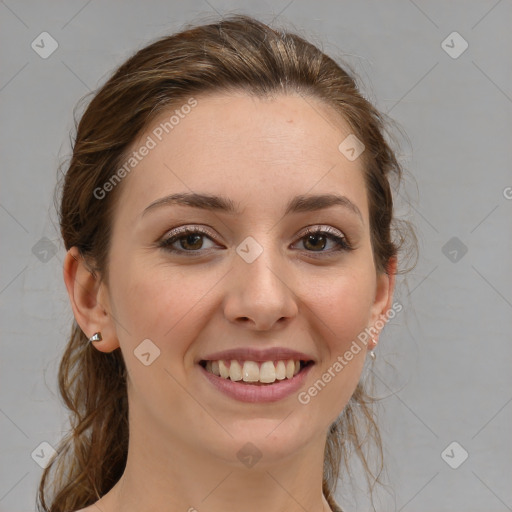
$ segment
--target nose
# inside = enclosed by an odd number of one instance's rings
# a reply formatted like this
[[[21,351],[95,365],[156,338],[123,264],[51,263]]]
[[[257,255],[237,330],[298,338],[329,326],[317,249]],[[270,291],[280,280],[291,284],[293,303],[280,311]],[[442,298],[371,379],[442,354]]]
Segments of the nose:
[[[282,265],[277,261],[278,257],[272,258],[266,256],[267,251],[265,250],[253,263],[247,263],[236,255],[234,265],[237,267],[234,272],[230,272],[228,288],[224,303],[224,313],[228,321],[256,331],[270,330],[281,324],[285,325],[297,315],[298,309],[297,303],[289,273],[285,273]]]

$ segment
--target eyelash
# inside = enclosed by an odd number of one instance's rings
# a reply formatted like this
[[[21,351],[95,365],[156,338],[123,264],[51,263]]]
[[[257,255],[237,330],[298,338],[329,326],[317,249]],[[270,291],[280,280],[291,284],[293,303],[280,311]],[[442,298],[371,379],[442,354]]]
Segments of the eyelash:
[[[188,257],[193,257],[201,252],[201,250],[194,251],[192,250],[188,251],[183,249],[175,249],[171,245],[188,235],[202,235],[212,239],[211,233],[199,227],[192,228],[188,227],[183,227],[174,229],[171,235],[162,239],[157,243],[158,247],[175,254],[186,255],[191,255]],[[324,235],[329,239],[333,241],[338,245],[337,249],[325,251],[310,251],[304,250],[312,255],[321,254],[330,254],[342,251],[350,251],[354,250],[345,236],[338,236],[339,231],[327,226],[323,226],[324,229],[308,227],[299,239],[302,240],[311,235]]]

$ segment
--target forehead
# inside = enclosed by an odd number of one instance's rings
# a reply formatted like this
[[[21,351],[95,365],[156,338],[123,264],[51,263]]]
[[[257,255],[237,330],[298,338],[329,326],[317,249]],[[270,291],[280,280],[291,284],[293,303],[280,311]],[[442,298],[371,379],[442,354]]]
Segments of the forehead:
[[[199,95],[170,109],[155,119],[149,127],[131,146],[129,155],[145,146],[150,148],[123,180],[120,207],[122,216],[139,216],[147,205],[166,194],[181,192],[211,193],[229,197],[246,208],[279,209],[291,196],[335,192],[346,195],[358,205],[364,217],[368,215],[361,157],[351,162],[338,149],[341,142],[352,133],[349,126],[338,113],[318,99],[296,95],[278,95],[270,99],[232,93]]]

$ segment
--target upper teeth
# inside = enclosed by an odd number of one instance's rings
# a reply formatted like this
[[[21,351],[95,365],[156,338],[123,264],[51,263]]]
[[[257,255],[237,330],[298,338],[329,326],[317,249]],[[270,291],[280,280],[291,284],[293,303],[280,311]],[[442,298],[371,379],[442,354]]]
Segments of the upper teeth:
[[[206,361],[206,370],[220,377],[234,381],[271,383],[276,380],[290,379],[300,371],[300,360],[291,360],[267,361],[260,363],[253,361],[245,361],[241,364],[238,360],[230,360]]]

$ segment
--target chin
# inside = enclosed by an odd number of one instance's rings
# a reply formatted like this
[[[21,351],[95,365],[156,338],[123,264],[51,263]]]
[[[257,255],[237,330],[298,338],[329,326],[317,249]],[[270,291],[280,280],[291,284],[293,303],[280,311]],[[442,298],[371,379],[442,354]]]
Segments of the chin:
[[[280,418],[256,418],[241,420],[231,425],[223,425],[233,437],[225,438],[226,445],[224,453],[235,453],[238,460],[245,455],[257,457],[262,456],[261,462],[267,464],[278,462],[298,452],[303,447],[308,444],[325,430],[320,428],[316,436],[312,430],[311,422],[306,430],[304,419],[299,419],[298,414],[295,421],[291,418],[296,414],[292,412],[287,418],[285,414]],[[217,448],[220,444],[214,443]]]

